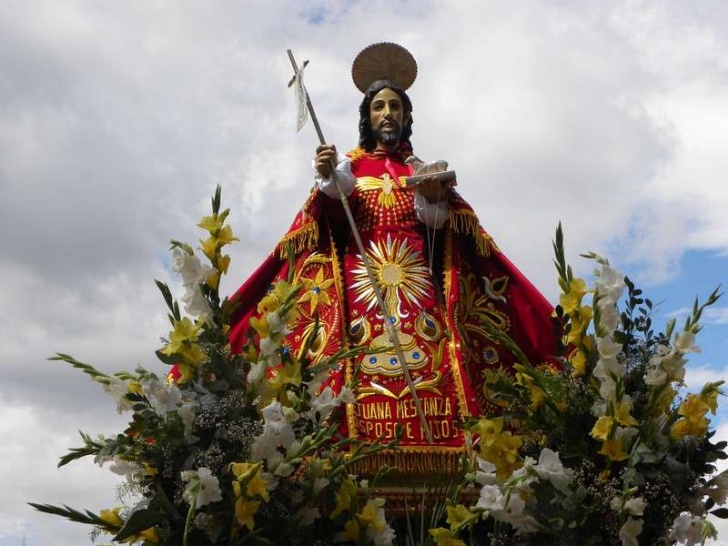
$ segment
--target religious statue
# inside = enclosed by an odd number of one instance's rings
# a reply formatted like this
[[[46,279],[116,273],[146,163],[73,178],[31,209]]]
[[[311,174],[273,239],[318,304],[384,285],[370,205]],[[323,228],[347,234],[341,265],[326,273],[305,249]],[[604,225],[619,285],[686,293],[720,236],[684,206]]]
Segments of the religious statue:
[[[353,65],[353,79],[364,95],[360,106],[359,147],[341,156],[333,145],[322,145],[315,151],[315,188],[275,250],[231,299],[239,303],[230,333],[232,349],[237,351],[247,340],[249,321],[270,284],[293,273],[294,283],[302,287],[298,301],[300,316],[285,340],[285,350],[300,351],[306,338],[316,332],[309,356],[317,361],[347,347],[363,347],[373,350],[343,362],[331,373],[327,383],[336,391],[356,377],[355,402],[347,405],[341,433],[361,439],[392,439],[401,426],[401,449],[382,453],[365,461],[360,472],[373,474],[382,465],[395,466],[408,475],[453,474],[466,447],[465,434],[455,424],[493,409],[484,392],[486,373],[501,369],[509,371],[517,358],[492,333],[497,330],[508,335],[533,364],[543,363],[555,354],[551,305],[501,252],[457,190],[444,162],[426,163],[416,158],[411,144],[413,106],[406,92],[416,78],[417,64],[406,49],[386,42],[368,47],[360,53]],[[344,191],[358,233],[347,224],[338,190]],[[365,250],[364,258],[355,240],[357,233]],[[422,183],[409,183],[415,173]]]

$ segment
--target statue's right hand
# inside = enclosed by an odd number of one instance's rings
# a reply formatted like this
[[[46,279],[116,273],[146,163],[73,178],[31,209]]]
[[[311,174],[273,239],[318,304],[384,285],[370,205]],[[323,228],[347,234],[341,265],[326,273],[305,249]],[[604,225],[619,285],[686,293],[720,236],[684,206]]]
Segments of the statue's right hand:
[[[334,145],[323,144],[316,149],[315,168],[323,178],[327,178],[331,175],[332,164],[335,168],[337,161],[337,152]]]

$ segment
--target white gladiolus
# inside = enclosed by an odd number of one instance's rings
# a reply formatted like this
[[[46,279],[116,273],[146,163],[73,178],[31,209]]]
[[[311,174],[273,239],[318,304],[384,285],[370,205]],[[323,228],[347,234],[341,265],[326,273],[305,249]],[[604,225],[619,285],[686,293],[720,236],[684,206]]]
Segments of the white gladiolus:
[[[253,384],[261,382],[266,376],[267,371],[269,368],[267,361],[262,360],[257,363],[251,364],[251,368],[247,376],[247,380],[248,384]]]
[[[142,381],[143,389],[155,413],[163,417],[170,411],[175,411],[182,404],[182,394],[179,388],[173,384],[167,384],[156,379],[146,379]]]
[[[213,475],[210,469],[205,467],[201,467],[196,471],[193,470],[181,472],[181,478],[188,483],[183,493],[183,498],[191,504],[194,501],[198,509],[208,504],[222,500],[222,496],[221,491],[217,477]]]
[[[111,460],[112,460],[109,470],[118,475],[124,476],[129,483],[134,482],[134,475],[141,472],[142,468],[139,464],[119,458],[118,456],[114,456]]]
[[[626,502],[623,509],[631,515],[636,516],[641,516],[644,514],[645,502],[642,497],[633,497]]]
[[[712,479],[709,485],[713,487],[708,491],[708,495],[718,506],[725,504],[728,499],[728,471],[724,471]]]
[[[623,276],[620,272],[612,268],[608,265],[603,265],[601,270],[595,271],[595,275],[599,278],[595,285],[597,295],[610,301],[615,302],[619,300],[625,287]]]
[[[694,344],[695,338],[695,334],[691,332],[681,332],[676,334],[674,344],[674,349],[679,352],[683,354],[690,352],[694,352],[697,353],[701,352],[700,347]]]
[[[192,434],[192,427],[194,423],[197,408],[199,407],[199,403],[195,401],[189,401],[182,404],[177,411],[184,425],[184,433],[185,441],[189,444],[195,443],[199,438]]]
[[[643,519],[635,519],[630,517],[621,527],[619,533],[619,537],[622,546],[639,546],[639,542],[637,538],[642,531],[643,523]]]
[[[314,397],[311,403],[311,409],[309,413],[312,419],[317,412],[319,415],[319,421],[325,421],[329,416],[336,406],[340,405],[340,400],[335,396],[331,387],[327,386],[318,396]]]
[[[252,447],[252,454],[253,460],[258,461],[265,459],[276,453],[279,445],[288,449],[295,440],[295,434],[290,423],[286,419],[283,414],[280,402],[275,401],[262,409],[264,421],[263,433],[254,440]]]
[[[602,359],[608,360],[615,359],[621,353],[622,349],[622,344],[616,342],[610,337],[603,337],[597,339],[597,349],[599,354]]]
[[[678,542],[684,543],[688,546],[694,546],[702,543],[701,530],[703,523],[702,518],[688,514],[680,514],[674,521],[670,536],[671,539]]]
[[[181,299],[185,307],[185,311],[190,315],[208,322],[212,319],[212,310],[207,299],[205,297],[198,284],[184,286],[186,290]]]
[[[485,485],[481,488],[479,500],[475,506],[491,511],[495,511],[502,510],[505,506],[505,499],[499,487],[495,485]]]
[[[566,493],[573,479],[573,472],[569,469],[565,468],[561,462],[558,453],[548,448],[543,448],[540,454],[538,463],[532,468],[536,471],[540,478],[549,480],[554,487],[560,491]]]
[[[510,524],[515,529],[517,534],[527,533],[535,531],[539,528],[536,519],[524,513],[526,507],[526,503],[517,491],[513,491],[510,496],[506,505],[502,510],[494,511],[492,514],[495,518]]]
[[[306,504],[299,508],[294,517],[298,524],[302,526],[308,526],[313,524],[321,515],[318,507],[314,505],[310,505]]]
[[[115,400],[117,404],[117,412],[120,414],[125,411],[129,411],[133,409],[134,402],[127,399],[126,394],[130,393],[128,386],[128,382],[122,380],[115,376],[112,375],[108,377],[109,382],[103,384],[104,391],[111,395]]]
[[[338,397],[341,402],[345,404],[353,404],[356,400],[355,395],[353,390],[348,387],[343,386]]]
[[[657,366],[651,367],[648,370],[645,376],[645,383],[650,386],[655,386],[659,387],[667,383],[667,374],[662,368],[659,364]]]
[[[173,260],[172,264],[174,271],[181,275],[184,285],[191,285],[205,282],[215,270],[208,266],[202,264],[197,256],[193,254],[191,255],[176,247],[172,252]]]

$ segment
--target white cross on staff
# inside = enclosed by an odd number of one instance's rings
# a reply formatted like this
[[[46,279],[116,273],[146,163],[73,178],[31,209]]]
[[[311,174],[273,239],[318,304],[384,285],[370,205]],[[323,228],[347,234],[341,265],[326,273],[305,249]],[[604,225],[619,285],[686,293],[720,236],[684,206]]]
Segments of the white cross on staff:
[[[363,243],[348,203],[348,199],[342,190],[334,165],[330,164],[331,175],[338,191],[345,213],[379,306],[382,311],[390,342],[394,345],[406,382],[408,386],[428,442],[433,443],[431,431],[425,417],[416,389],[406,362],[404,353],[392,318],[388,311],[386,303],[382,296],[380,287],[375,276],[365,251]],[[311,102],[310,97],[301,82],[302,91],[305,96],[307,108],[315,127],[321,145],[326,144],[322,131]],[[294,82],[299,73],[296,61],[290,48],[287,52],[294,70],[294,78],[288,83],[289,88]],[[309,62],[305,61],[302,70]]]

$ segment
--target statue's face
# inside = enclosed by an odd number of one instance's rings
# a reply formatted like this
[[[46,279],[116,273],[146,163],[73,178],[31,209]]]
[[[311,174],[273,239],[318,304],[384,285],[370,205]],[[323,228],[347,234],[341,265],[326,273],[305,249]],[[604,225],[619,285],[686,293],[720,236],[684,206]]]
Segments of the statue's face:
[[[384,148],[395,146],[399,143],[401,137],[403,124],[406,122],[404,106],[401,98],[396,92],[388,88],[384,88],[375,95],[372,100],[369,109],[371,126],[377,142],[377,148]]]

